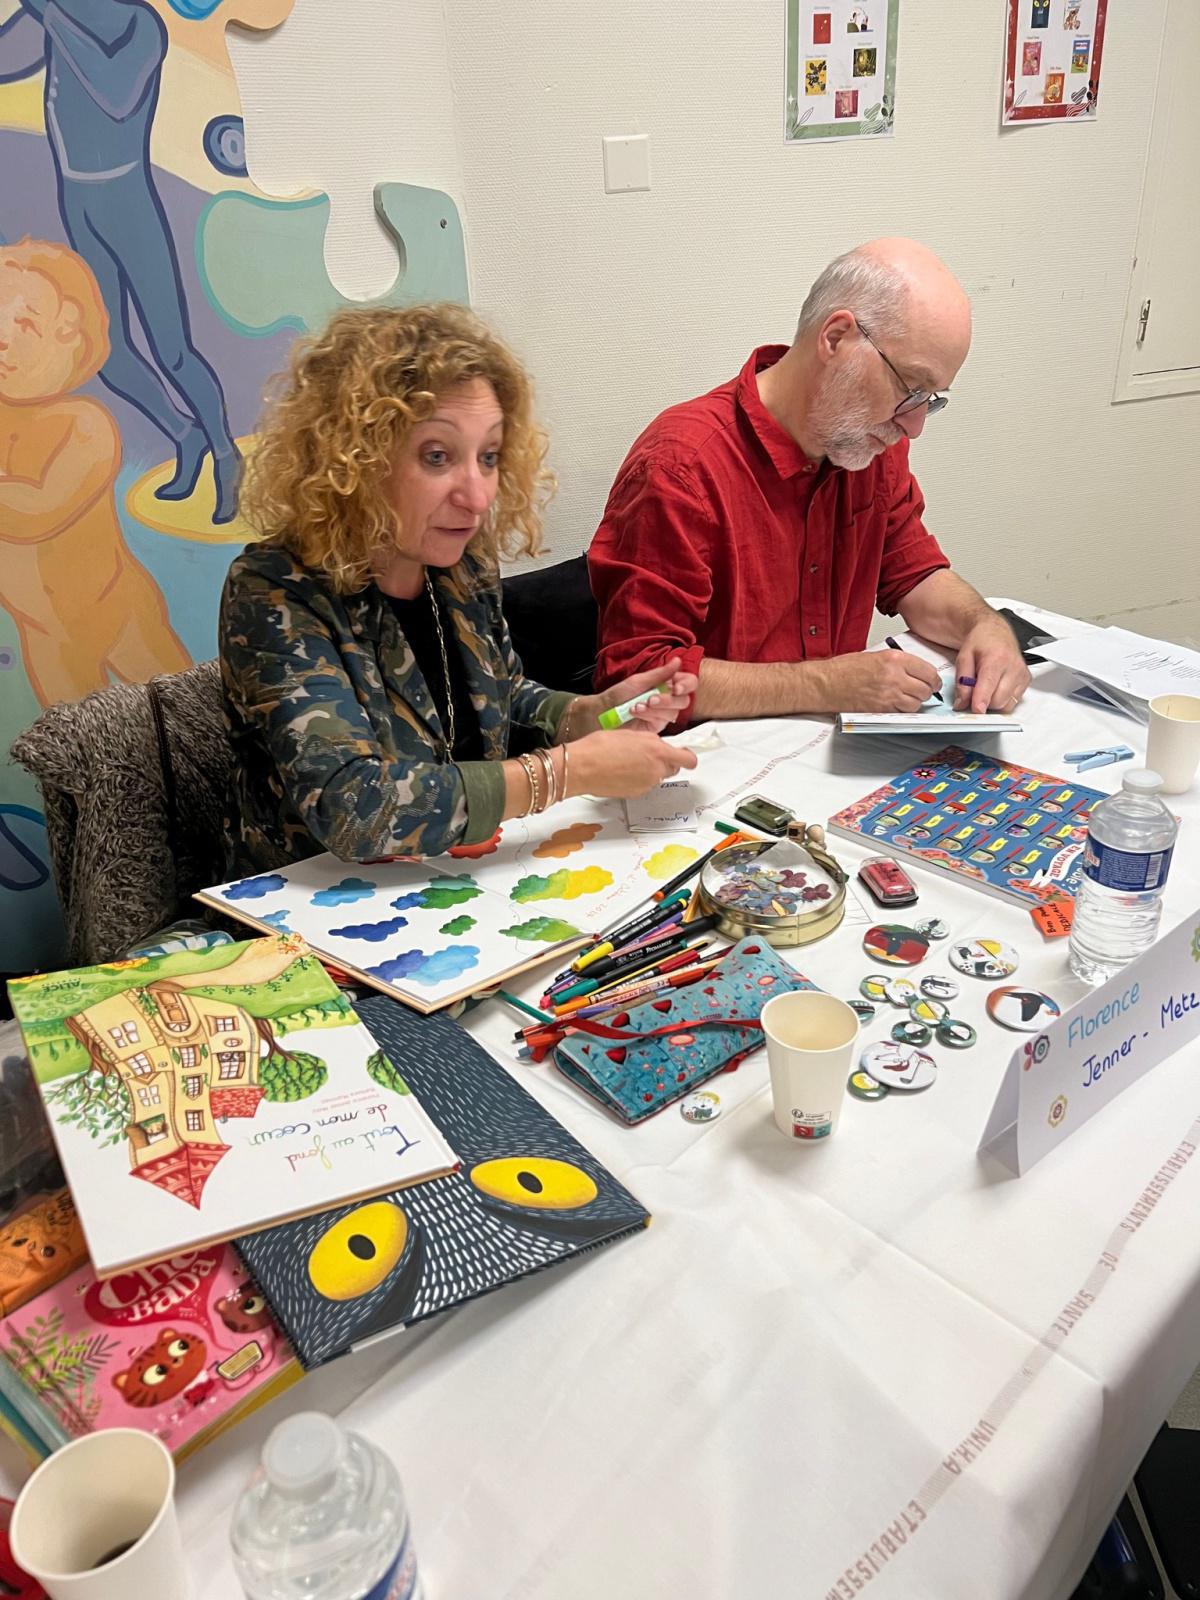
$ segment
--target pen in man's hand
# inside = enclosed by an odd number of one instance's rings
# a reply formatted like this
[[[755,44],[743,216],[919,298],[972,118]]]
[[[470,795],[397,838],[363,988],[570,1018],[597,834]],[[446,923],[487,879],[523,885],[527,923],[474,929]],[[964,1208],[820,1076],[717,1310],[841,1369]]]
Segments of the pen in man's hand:
[[[885,639],[885,644],[891,649],[900,651],[904,649],[894,637],[888,636]],[[931,697],[936,699],[940,702],[944,703],[943,695],[937,690],[933,690]]]

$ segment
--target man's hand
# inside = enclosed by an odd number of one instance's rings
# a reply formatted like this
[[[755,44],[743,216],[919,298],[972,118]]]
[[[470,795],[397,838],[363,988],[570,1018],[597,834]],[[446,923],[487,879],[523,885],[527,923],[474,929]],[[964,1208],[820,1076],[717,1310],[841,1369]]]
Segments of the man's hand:
[[[809,671],[819,669],[824,682],[821,705],[813,708],[834,712],[916,712],[933,693],[941,688],[941,677],[937,669],[922,658],[903,651],[885,649],[835,657],[823,662],[806,664]]]
[[[992,613],[973,625],[959,648],[956,665],[955,711],[1010,713],[1020,701],[1031,681],[1031,675],[1023,660],[1012,629],[998,614]],[[974,683],[964,683],[962,679],[971,679]]]

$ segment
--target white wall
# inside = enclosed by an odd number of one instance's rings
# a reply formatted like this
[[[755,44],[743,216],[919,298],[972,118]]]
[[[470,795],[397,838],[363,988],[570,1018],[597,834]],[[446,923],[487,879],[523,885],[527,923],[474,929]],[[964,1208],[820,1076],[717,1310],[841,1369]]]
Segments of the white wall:
[[[986,591],[1019,594],[1086,617],[1114,617],[1176,637],[1200,636],[1200,395],[1109,404],[1133,248],[1165,0],[1109,6],[1100,115],[1093,124],[998,129],[1004,0],[905,0],[901,9],[896,135],[889,140],[783,145],[784,0],[444,0],[298,0],[292,17],[272,36],[234,36],[231,49],[243,88],[252,176],[276,194],[307,184],[329,189],[334,207],[326,260],[343,291],[367,296],[390,282],[395,260],[371,213],[371,184],[386,178],[446,187],[463,209],[476,307],[517,345],[536,375],[561,487],[547,527],[555,558],[585,547],[626,446],[658,409],[732,376],[755,343],[788,339],[808,281],[830,256],[871,235],[908,232],[940,251],[975,300],[975,346],[946,412],[933,420],[913,453],[933,528],[965,575]],[[651,135],[652,191],[604,195],[600,137],[630,131]],[[1200,170],[1200,121],[1192,120],[1193,172]],[[949,8],[956,20],[949,40],[939,30]]]

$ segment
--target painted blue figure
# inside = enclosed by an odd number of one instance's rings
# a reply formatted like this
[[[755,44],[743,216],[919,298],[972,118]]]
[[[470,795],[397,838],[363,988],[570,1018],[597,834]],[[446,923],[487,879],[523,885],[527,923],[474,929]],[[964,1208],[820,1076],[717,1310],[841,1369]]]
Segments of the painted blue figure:
[[[216,496],[214,522],[229,522],[236,512],[240,457],[229,430],[220,380],[193,344],[185,295],[171,232],[153,179],[149,144],[168,39],[162,18],[143,0],[21,0],[21,9],[0,28],[0,83],[26,77],[46,66],[45,122],[57,173],[60,210],[71,245],[93,270],[110,315],[111,355],[99,374],[108,386],[138,408],[173,441],[177,470],[157,492],[163,500],[184,500],[193,492],[205,455],[212,454]],[[135,309],[153,359],[148,361],[131,339],[130,309]]]

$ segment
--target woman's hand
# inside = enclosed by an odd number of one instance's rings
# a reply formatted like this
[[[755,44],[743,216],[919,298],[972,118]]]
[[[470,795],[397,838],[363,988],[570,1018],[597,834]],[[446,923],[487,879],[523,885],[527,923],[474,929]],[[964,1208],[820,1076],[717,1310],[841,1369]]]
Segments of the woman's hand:
[[[576,740],[598,729],[600,713],[642,696],[647,697],[631,717],[625,728],[658,734],[677,720],[686,709],[698,686],[696,674],[680,672],[680,660],[676,657],[658,668],[634,675],[614,685],[601,694],[580,697],[573,704],[570,714],[570,737]],[[658,693],[660,685],[667,686]]]
[[[569,748],[569,795],[585,794],[610,798],[627,798],[643,794],[685,768],[694,768],[698,762],[695,753],[688,748],[667,743],[656,734],[634,724],[619,730],[594,732],[572,742]]]

